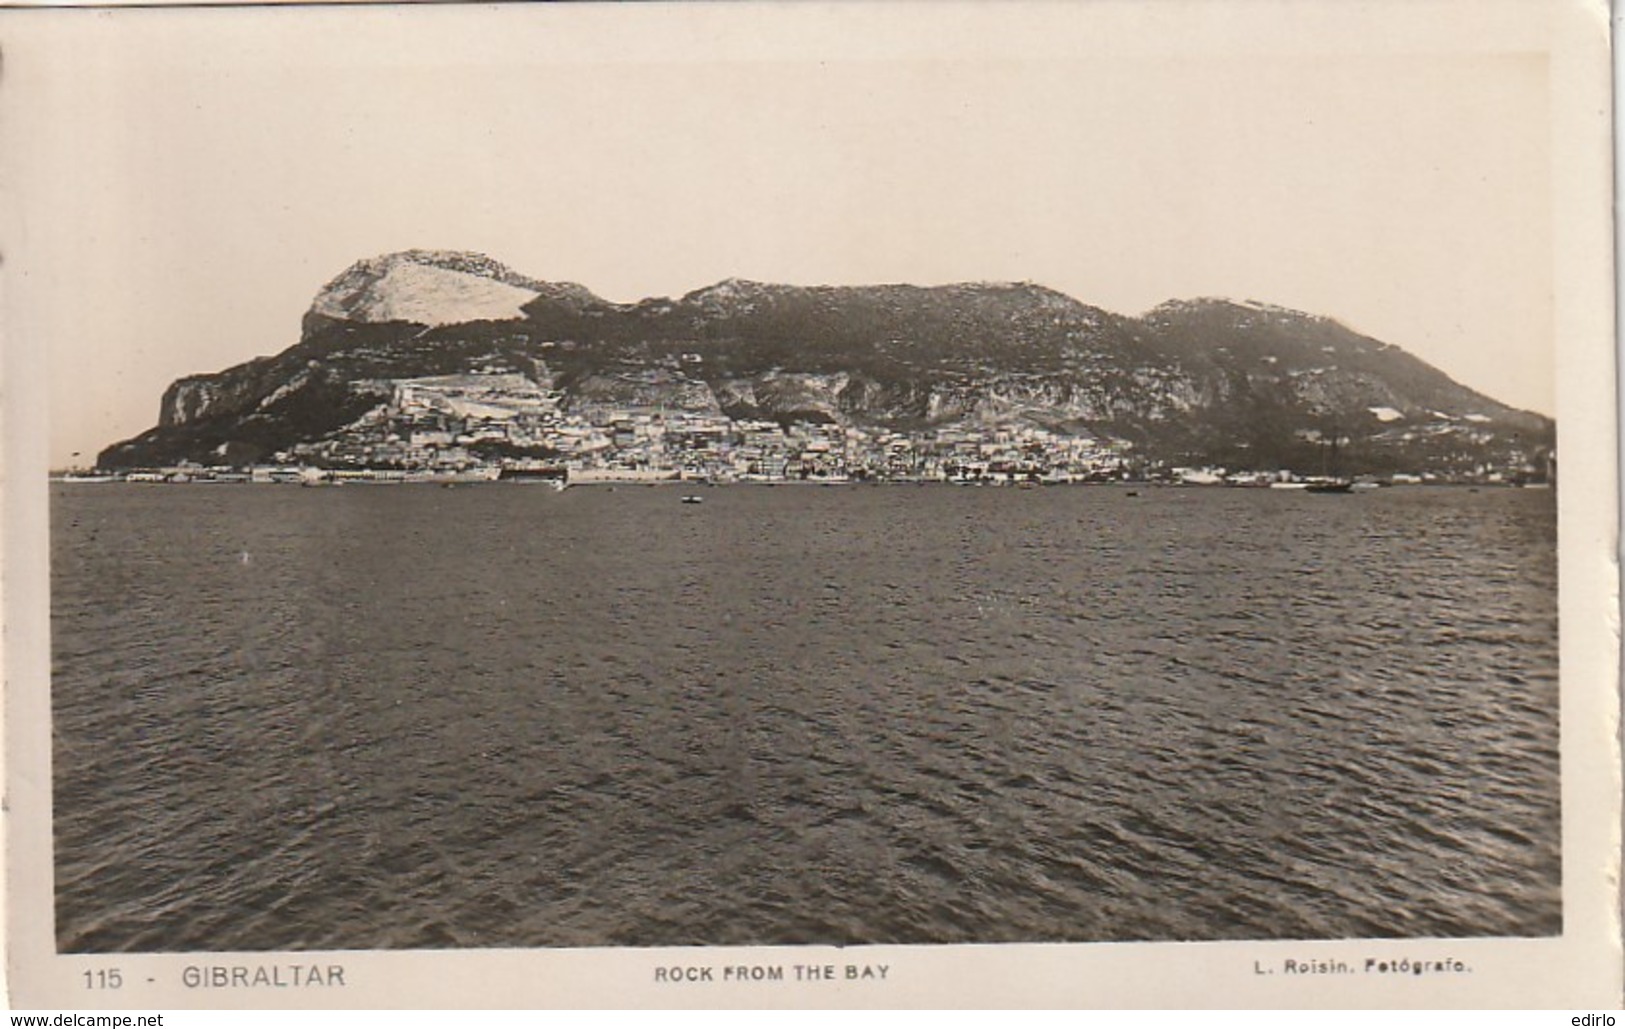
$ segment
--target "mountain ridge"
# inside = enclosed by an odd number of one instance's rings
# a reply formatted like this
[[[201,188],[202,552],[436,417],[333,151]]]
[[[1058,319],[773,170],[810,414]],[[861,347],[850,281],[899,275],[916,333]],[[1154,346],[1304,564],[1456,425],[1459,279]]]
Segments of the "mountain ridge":
[[[406,251],[356,262],[322,288],[305,314],[299,341],[278,355],[179,380],[164,393],[157,427],[102,452],[101,468],[348,453],[344,438],[358,419],[388,417],[397,384],[440,375],[520,375],[576,420],[666,409],[735,422],[813,423],[918,435],[946,431],[996,433],[1017,425],[1059,438],[1088,440],[1140,464],[1299,469],[1318,462],[1327,437],[1346,438],[1364,471],[1420,470],[1458,475],[1493,467],[1515,474],[1538,466],[1554,444],[1555,423],[1475,392],[1395,345],[1359,334],[1332,318],[1264,303],[1211,297],[1169,300],[1137,316],[1115,314],[1034,282],[970,282],[941,285],[799,286],[731,278],[674,297],[612,303],[580,285],[531,279],[482,254],[462,251]],[[371,459],[363,447],[350,460]]]

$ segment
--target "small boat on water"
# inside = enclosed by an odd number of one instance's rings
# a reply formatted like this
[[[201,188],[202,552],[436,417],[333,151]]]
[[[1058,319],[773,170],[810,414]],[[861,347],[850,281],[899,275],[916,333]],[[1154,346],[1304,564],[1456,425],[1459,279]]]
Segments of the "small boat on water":
[[[699,504],[703,502],[703,498],[697,495],[684,495],[681,499],[681,503],[686,504]]]
[[[1307,492],[1319,494],[1346,494],[1351,492],[1354,484],[1351,478],[1341,475],[1339,471],[1339,435],[1334,431],[1325,452],[1325,467],[1321,478],[1311,481],[1304,487]]]

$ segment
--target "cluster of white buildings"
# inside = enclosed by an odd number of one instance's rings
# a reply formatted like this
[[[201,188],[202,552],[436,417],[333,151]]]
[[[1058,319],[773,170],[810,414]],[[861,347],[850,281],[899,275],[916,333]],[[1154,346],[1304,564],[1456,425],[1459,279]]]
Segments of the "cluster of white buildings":
[[[714,411],[593,403],[567,407],[561,394],[518,374],[497,372],[377,383],[391,398],[333,436],[275,455],[279,463],[394,470],[465,471],[483,467],[517,470],[562,469],[581,479],[672,475],[716,480],[879,479],[979,480],[1040,479],[1051,481],[1109,477],[1122,467],[1127,448],[1119,442],[1055,433],[1025,423],[932,429],[908,432],[817,421],[735,420]]]
[[[1170,467],[1141,461],[1126,442],[1051,431],[1023,419],[959,423],[909,431],[845,424],[821,413],[786,422],[727,417],[707,388],[692,395],[660,390],[579,389],[572,400],[522,374],[494,366],[474,373],[359,384],[382,401],[354,422],[321,440],[297,445],[250,469],[188,465],[128,474],[131,480],[284,482],[309,479],[313,469],[326,479],[405,481],[532,476],[574,482],[683,478],[716,481],[856,481],[1067,482],[1134,478],[1192,485],[1290,485],[1318,477],[1215,467]],[[1553,473],[1532,455],[1518,453],[1510,470],[1459,462],[1445,476],[1392,475],[1387,481],[1549,481]],[[1395,424],[1373,439],[1402,447],[1436,426]],[[1484,431],[1476,425],[1452,425],[1455,436]]]

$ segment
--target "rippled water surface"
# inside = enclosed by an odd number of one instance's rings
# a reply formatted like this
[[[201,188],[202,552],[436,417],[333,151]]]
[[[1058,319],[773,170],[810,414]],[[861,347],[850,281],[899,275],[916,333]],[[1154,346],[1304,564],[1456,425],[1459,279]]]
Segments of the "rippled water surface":
[[[1560,917],[1554,500],[1548,491],[1400,488],[1337,497],[1255,489],[723,487],[686,506],[671,487],[590,488],[365,486],[314,491],[288,487],[60,485],[52,496],[57,941],[67,951],[388,947],[1238,939],[1557,934]]]

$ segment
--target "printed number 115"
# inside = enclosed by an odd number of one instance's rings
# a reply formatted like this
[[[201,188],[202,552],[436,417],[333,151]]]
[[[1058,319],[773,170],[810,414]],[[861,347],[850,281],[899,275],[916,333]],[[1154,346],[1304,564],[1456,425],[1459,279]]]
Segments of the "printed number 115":
[[[87,989],[103,989],[116,990],[122,986],[122,978],[120,969],[108,969],[86,970],[83,973]]]

